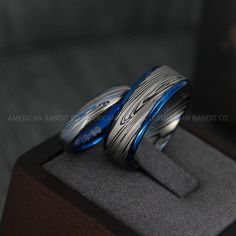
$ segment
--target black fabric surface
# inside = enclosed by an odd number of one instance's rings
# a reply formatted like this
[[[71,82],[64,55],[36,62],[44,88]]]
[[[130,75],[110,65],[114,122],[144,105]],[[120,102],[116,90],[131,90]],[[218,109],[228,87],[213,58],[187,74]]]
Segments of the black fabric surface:
[[[215,236],[236,220],[236,188],[235,184],[236,174],[236,163],[223,154],[197,138],[186,131],[179,128],[165,150],[166,155],[186,170],[193,174],[199,181],[199,188],[185,198],[179,198],[141,172],[129,172],[121,168],[110,160],[105,154],[101,145],[76,157],[65,153],[48,162],[44,166],[50,173],[72,188],[79,192],[85,197],[91,200],[121,221],[134,229],[142,235],[177,236],[201,236],[199,235]]]

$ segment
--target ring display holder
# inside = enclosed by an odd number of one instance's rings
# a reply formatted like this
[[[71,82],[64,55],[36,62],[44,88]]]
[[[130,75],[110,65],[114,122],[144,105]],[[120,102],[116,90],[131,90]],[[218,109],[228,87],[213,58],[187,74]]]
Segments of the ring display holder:
[[[170,191],[174,194],[179,197],[186,197],[193,192],[199,187],[198,180],[193,176],[186,170],[185,170],[180,166],[175,163],[172,159],[170,159],[166,153],[162,152],[157,148],[149,141],[146,139],[144,137],[137,151],[136,156],[137,163],[141,165],[143,170],[145,174],[160,184],[165,188]]]
[[[39,235],[81,235],[169,235],[229,235],[234,231],[236,216],[236,188],[235,184],[236,174],[236,163],[227,156],[183,129],[179,127],[172,139],[165,149],[164,154],[174,163],[198,180],[199,187],[183,198],[179,198],[165,187],[142,172],[129,172],[114,164],[106,155],[101,144],[94,148],[77,156],[73,156],[62,152],[56,136],[30,151],[18,160],[15,166],[6,204],[0,232],[4,235],[34,235],[35,231]],[[171,182],[174,175],[167,173],[159,166],[163,172],[160,176],[170,176]],[[143,147],[141,155],[146,155]]]

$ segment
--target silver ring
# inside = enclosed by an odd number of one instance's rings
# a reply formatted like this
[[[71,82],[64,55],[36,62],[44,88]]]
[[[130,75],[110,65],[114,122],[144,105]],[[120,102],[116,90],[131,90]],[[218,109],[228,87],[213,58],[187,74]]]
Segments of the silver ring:
[[[125,96],[121,102],[123,106],[113,121],[107,138],[105,144],[106,151],[113,160],[123,166],[133,168],[135,165],[135,153],[144,134],[150,140],[161,150],[167,143],[177,126],[181,116],[185,111],[189,103],[190,91],[189,83],[187,79],[167,66],[163,66],[159,67],[155,67],[144,73],[141,77]]]
[[[71,119],[63,128],[60,133],[60,141],[65,151],[70,152],[74,152],[83,151],[93,146],[102,141],[106,134],[106,130],[109,126],[113,118],[118,111],[120,107],[119,103],[125,94],[130,88],[125,85],[121,85],[112,87],[106,90],[84,105]]]

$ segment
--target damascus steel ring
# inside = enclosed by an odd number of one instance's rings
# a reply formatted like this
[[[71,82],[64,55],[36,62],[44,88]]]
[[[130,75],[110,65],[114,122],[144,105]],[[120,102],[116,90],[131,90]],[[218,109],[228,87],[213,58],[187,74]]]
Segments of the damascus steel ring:
[[[84,105],[71,119],[63,128],[60,133],[60,141],[65,151],[72,153],[86,150],[91,147],[102,141],[106,133],[106,131],[115,115],[119,111],[120,107],[119,103],[125,94],[130,88],[125,85],[120,85],[109,88]]]
[[[167,66],[159,66],[145,72],[125,95],[121,102],[122,107],[113,121],[110,128],[108,136],[106,137],[105,146],[106,151],[111,158],[119,164],[128,168],[132,168],[136,166],[135,155],[137,149],[144,134],[146,138],[157,146],[161,150],[164,148],[177,126],[181,117],[188,106],[190,94],[190,87],[187,79]]]

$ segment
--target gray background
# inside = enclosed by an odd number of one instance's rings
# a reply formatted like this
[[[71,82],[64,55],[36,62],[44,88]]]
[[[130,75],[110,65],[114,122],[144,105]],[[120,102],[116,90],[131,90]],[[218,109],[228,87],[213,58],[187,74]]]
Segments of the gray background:
[[[119,1],[103,0],[0,0],[0,100],[1,104],[0,115],[1,147],[0,166],[0,216],[5,199],[14,162],[23,153],[46,139],[60,130],[65,122],[65,118],[59,121],[59,114],[65,117],[77,111],[82,104],[106,88],[115,84],[123,83],[131,85],[143,71],[154,65],[161,64],[166,64],[188,77],[192,78],[196,48],[196,36],[201,10],[201,1],[197,0],[123,0]],[[54,118],[49,115],[55,115],[54,120],[48,121],[45,117]]]

